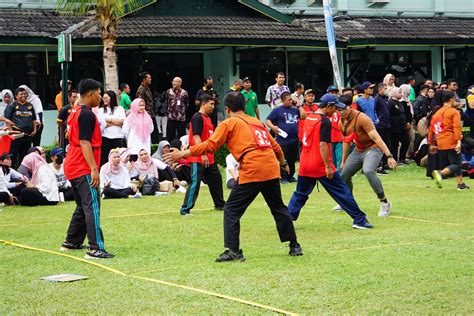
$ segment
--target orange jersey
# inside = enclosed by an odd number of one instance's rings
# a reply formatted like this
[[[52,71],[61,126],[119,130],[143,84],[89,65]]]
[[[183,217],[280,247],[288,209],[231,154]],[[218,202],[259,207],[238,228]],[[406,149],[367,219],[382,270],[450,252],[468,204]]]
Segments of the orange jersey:
[[[220,123],[208,140],[200,144],[190,147],[191,155],[197,156],[209,153],[213,153],[225,143],[233,156],[240,163],[239,176],[239,184],[254,182],[261,182],[279,178],[280,176],[280,168],[277,158],[282,158],[284,155],[278,143],[271,137],[263,124],[257,119],[244,114],[239,114],[238,116],[229,118]]]
[[[440,150],[444,150],[455,149],[458,141],[462,139],[461,116],[458,110],[447,106],[442,106],[433,116],[431,120],[428,137],[428,142],[432,145],[436,144]]]

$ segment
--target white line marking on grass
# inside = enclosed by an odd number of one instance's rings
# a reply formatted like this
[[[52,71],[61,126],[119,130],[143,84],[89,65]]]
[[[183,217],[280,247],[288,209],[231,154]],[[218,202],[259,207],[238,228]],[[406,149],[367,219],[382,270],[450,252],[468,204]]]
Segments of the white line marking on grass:
[[[428,220],[422,219],[413,218],[400,216],[395,216],[391,215],[387,218],[402,219],[400,220],[414,221],[430,223],[436,224],[440,224],[454,226],[467,227],[467,225],[460,224],[456,223],[445,222]]]

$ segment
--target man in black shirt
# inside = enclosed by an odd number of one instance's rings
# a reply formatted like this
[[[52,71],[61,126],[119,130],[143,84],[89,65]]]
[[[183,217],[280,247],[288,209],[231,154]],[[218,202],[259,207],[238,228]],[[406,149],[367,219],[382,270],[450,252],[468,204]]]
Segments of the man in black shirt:
[[[32,145],[33,136],[36,134],[37,126],[35,122],[36,116],[33,105],[26,101],[29,93],[23,88],[16,88],[15,93],[16,101],[6,107],[4,114],[4,117],[12,121],[13,125],[12,128],[24,134],[24,136],[13,141],[11,145],[10,152],[12,156],[12,160],[15,165],[17,158],[18,160],[18,165],[22,161],[28,150]]]
[[[57,120],[56,121],[58,125],[60,145],[61,148],[65,149],[68,143],[67,139],[66,139],[65,135],[67,124],[67,120],[72,109],[75,103],[78,98],[78,93],[76,89],[73,89],[68,92],[68,98],[69,104],[63,107],[62,107],[58,114]]]
[[[209,77],[204,78],[203,83],[203,88],[197,91],[195,99],[196,110],[191,113],[189,113],[188,117],[193,117],[194,113],[200,109],[200,104],[201,104],[200,100],[203,94],[207,94],[211,95],[214,99],[214,104],[215,106],[213,112],[209,116],[211,119],[212,123],[215,129],[217,127],[218,121],[217,107],[219,104],[219,96],[215,90],[213,88],[213,78],[209,76]],[[191,107],[188,108],[191,109]]]

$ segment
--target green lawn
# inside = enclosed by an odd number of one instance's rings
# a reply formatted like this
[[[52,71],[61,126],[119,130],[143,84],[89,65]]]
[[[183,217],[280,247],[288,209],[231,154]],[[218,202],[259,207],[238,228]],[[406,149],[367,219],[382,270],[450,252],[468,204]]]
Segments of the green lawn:
[[[444,189],[438,190],[432,181],[424,178],[424,170],[410,165],[382,178],[387,195],[393,204],[392,217],[377,218],[378,203],[364,176],[360,174],[354,178],[356,199],[376,229],[366,231],[352,230],[350,218],[346,214],[330,211],[334,203],[323,189],[314,192],[295,225],[304,253],[303,257],[289,258],[287,245],[279,242],[272,216],[259,195],[242,219],[241,244],[248,261],[241,263],[213,263],[214,259],[223,251],[222,212],[214,211],[208,188],[202,188],[193,217],[180,217],[178,210],[183,198],[182,194],[146,198],[139,200],[102,201],[102,224],[108,250],[118,256],[112,260],[97,262],[128,274],[124,276],[69,258],[0,244],[0,314],[267,314],[271,311],[193,291],[151,281],[160,280],[243,299],[299,314],[473,314],[473,266],[474,190],[463,192],[456,191],[453,179],[445,181]],[[72,202],[55,207],[4,207],[0,213],[0,239],[57,252],[64,237],[73,208]],[[74,273],[88,276],[89,280],[70,283],[50,283],[40,280],[41,277],[60,273]],[[284,201],[288,201],[296,185],[283,186]],[[84,251],[71,253],[82,259]],[[466,179],[467,183],[474,187],[473,180]]]

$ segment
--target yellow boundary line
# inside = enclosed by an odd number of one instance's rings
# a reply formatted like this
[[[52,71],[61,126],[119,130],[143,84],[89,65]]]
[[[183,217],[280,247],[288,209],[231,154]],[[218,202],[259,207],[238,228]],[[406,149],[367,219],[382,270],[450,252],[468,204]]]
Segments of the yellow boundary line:
[[[217,297],[222,299],[239,303],[246,305],[263,309],[286,315],[298,315],[298,314],[274,307],[239,298],[218,293],[202,289],[170,282],[157,279],[127,274],[121,271],[92,261],[66,254],[54,251],[29,246],[6,240],[0,240],[0,243],[5,245],[49,254],[64,257],[82,262],[119,275],[126,277],[160,284],[183,289],[211,296]]]
[[[446,222],[436,221],[420,219],[407,217],[390,215],[388,218],[401,219],[401,220],[414,221],[430,223],[437,224],[449,225],[454,226],[467,227],[467,225],[460,224],[456,223],[452,223]]]

